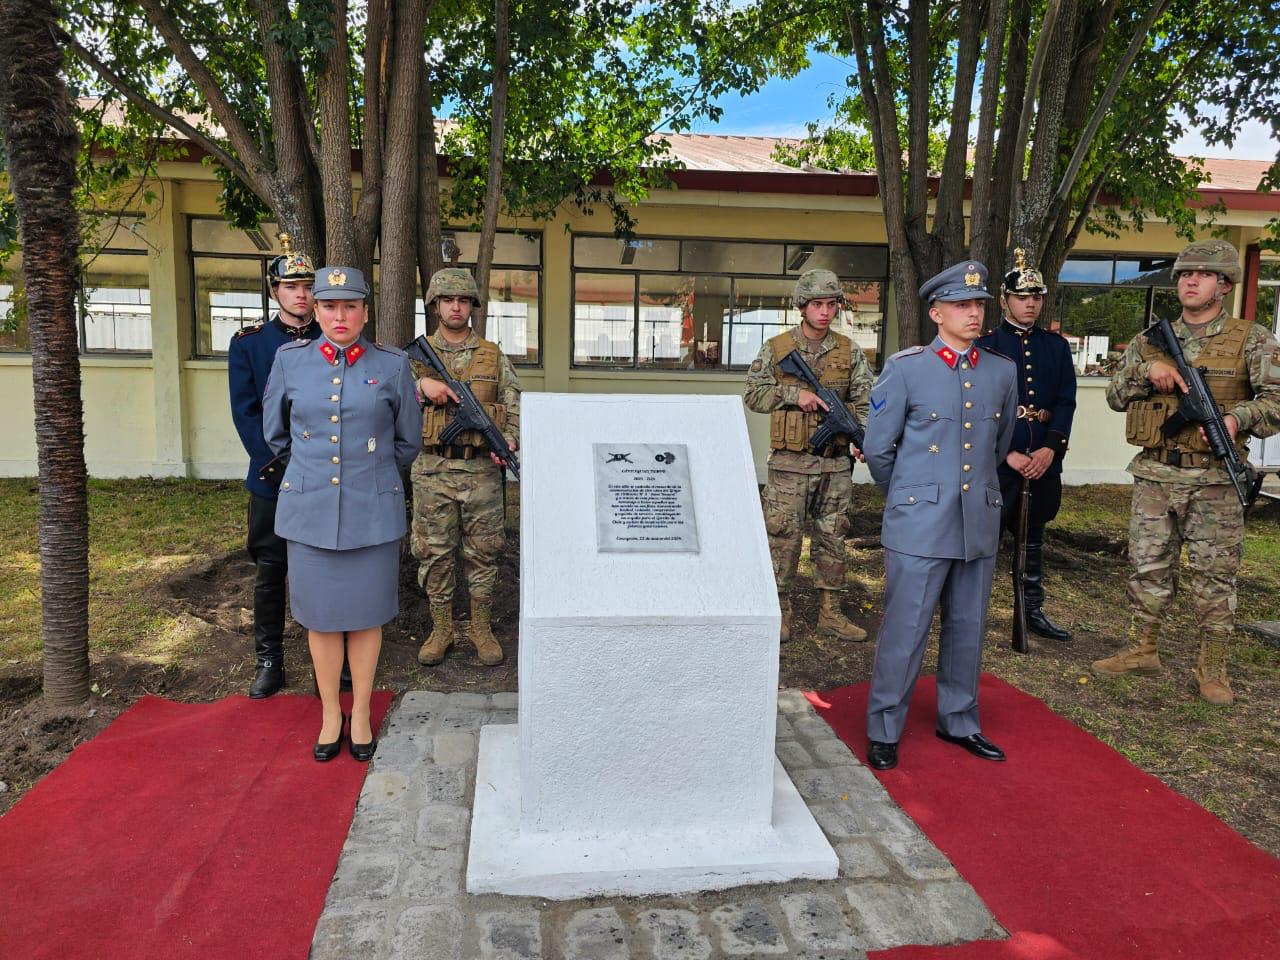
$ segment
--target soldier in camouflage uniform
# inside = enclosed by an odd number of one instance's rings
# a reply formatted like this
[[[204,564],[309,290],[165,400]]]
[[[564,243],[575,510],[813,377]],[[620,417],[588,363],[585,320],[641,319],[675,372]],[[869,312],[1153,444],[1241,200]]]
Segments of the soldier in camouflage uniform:
[[[1142,449],[1128,467],[1134,478],[1129,552],[1134,568],[1128,587],[1131,615],[1129,645],[1113,656],[1092,663],[1098,675],[1155,674],[1161,670],[1157,644],[1160,622],[1175,592],[1182,545],[1186,544],[1190,568],[1186,584],[1194,606],[1202,646],[1194,673],[1200,696],[1212,704],[1229,704],[1234,700],[1227,674],[1228,648],[1236,605],[1236,574],[1242,553],[1244,512],[1225,470],[1213,456],[1201,430],[1193,425],[1167,438],[1160,429],[1177,407],[1177,394],[1187,387],[1170,359],[1139,335],[1130,343],[1109,386],[1107,397],[1112,409],[1126,412],[1126,439]],[[1280,432],[1280,344],[1265,328],[1228,315],[1221,301],[1242,278],[1238,252],[1223,240],[1193,242],[1182,251],[1172,267],[1183,315],[1171,324],[1190,363],[1207,368],[1206,381],[1224,415],[1224,422],[1245,459],[1248,435],[1263,437]]]
[[[490,627],[491,607],[499,555],[505,543],[501,461],[491,453],[479,432],[465,431],[452,446],[442,444],[439,437],[452,418],[445,405],[458,399],[434,372],[415,362],[413,366],[426,411],[423,420],[424,448],[411,470],[414,492],[411,549],[420,562],[418,580],[429,600],[433,629],[417,655],[423,665],[441,664],[453,640],[452,602],[455,585],[455,551],[460,547],[471,601],[470,636],[480,661],[488,666],[502,662],[503,652]],[[496,344],[483,339],[470,327],[470,316],[480,297],[474,280],[466,269],[446,268],[432,275],[426,296],[428,314],[436,310],[439,324],[429,341],[456,378],[467,383],[514,451],[518,447],[520,386],[512,365]]]
[[[750,410],[770,415],[771,450],[763,506],[782,614],[781,642],[790,640],[791,612],[790,588],[798,565],[806,516],[812,520],[811,551],[815,583],[822,597],[817,625],[820,634],[850,641],[866,640],[866,632],[850,621],[841,610],[840,600],[845,584],[845,541],[852,493],[850,437],[839,437],[817,455],[809,450],[809,440],[820,423],[825,405],[801,380],[780,371],[778,364],[794,349],[798,349],[823,385],[834,389],[863,424],[867,419],[869,394],[875,378],[862,352],[849,338],[829,329],[846,302],[835,273],[817,269],[803,273],[796,284],[794,302],[802,317],[800,325],[768,340],[751,365],[743,397]]]

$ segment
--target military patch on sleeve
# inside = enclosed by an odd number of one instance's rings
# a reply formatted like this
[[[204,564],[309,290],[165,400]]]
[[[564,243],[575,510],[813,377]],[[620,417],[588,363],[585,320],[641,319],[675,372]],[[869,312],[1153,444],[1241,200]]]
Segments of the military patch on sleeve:
[[[759,373],[763,368],[763,363],[761,359],[758,358],[753,361],[749,368],[751,373]]]

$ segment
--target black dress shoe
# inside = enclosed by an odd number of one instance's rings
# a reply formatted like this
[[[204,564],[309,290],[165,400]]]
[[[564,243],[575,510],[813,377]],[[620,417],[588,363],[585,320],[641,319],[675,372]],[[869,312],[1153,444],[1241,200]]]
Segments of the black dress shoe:
[[[318,742],[314,745],[313,752],[314,759],[319,762],[326,762],[335,758],[340,752],[343,736],[343,728],[346,723],[346,717],[344,713],[337,740],[330,743],[322,743]]]
[[[1072,640],[1072,633],[1054,623],[1042,610],[1037,608],[1028,610],[1026,619],[1028,628],[1034,633],[1042,637],[1060,642],[1068,642]]]
[[[282,661],[278,658],[273,659],[266,659],[259,661],[256,675],[250,686],[248,696],[253,699],[261,699],[270,697],[279,691],[285,684],[285,674]]]
[[[880,742],[871,740],[868,744],[868,763],[874,770],[889,770],[897,766],[898,759],[897,754],[897,743]]]
[[[375,754],[377,745],[377,739],[375,736],[369,743],[358,744],[353,740],[349,740],[349,750],[352,757],[359,762],[369,762]]]
[[[983,759],[995,761],[1004,761],[1006,757],[1003,751],[984,737],[981,733],[976,733],[966,736],[954,736],[947,734],[940,730],[935,730],[936,736],[943,741],[957,745],[974,755]]]

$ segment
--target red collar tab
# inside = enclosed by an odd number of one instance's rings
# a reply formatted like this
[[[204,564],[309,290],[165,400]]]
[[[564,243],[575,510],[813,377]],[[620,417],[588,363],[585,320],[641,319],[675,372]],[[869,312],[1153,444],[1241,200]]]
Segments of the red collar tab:
[[[936,351],[937,355],[951,368],[955,370],[958,360],[957,354],[953,350],[946,346],[941,346]]]
[[[980,352],[978,348],[975,347],[970,350],[968,357],[971,366],[976,368],[978,361]]]
[[[338,351],[331,343],[326,340],[322,339],[317,346],[326,359],[332,365],[337,365],[338,362],[337,357]]]
[[[322,339],[317,346],[331,365],[337,365],[339,351],[327,340]],[[353,366],[366,351],[360,344],[355,344],[343,351],[348,366]]]
[[[355,344],[345,350],[346,361],[348,366],[354,366],[358,359],[365,353],[365,349],[358,344]]]

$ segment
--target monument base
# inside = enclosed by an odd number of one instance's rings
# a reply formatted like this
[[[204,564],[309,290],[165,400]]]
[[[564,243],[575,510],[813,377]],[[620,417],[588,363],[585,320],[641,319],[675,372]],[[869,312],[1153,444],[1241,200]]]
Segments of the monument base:
[[[560,833],[522,833],[520,829],[520,801],[518,725],[486,725],[481,731],[466,881],[467,892],[535,896],[556,900],[602,895],[636,895],[682,893],[798,879],[834,879],[838,874],[837,856],[780,763],[774,760],[772,824],[754,830],[738,826],[669,832],[640,831],[588,836]]]

